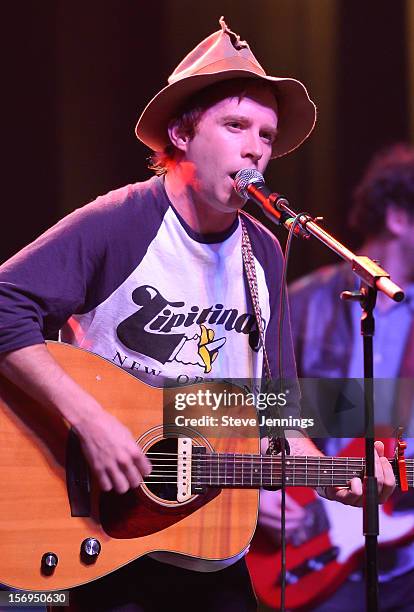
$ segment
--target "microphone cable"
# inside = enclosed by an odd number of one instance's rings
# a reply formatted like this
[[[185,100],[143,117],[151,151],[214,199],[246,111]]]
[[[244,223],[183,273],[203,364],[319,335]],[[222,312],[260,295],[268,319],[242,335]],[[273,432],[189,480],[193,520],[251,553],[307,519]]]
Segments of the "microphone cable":
[[[278,354],[279,376],[280,387],[282,386],[283,366],[282,362],[283,356],[282,346],[283,336],[283,327],[285,311],[285,302],[288,298],[287,293],[287,275],[289,258],[291,251],[291,247],[292,239],[295,234],[295,228],[298,224],[301,216],[307,213],[300,212],[295,216],[289,229],[285,246],[280,291],[280,302],[278,328]],[[286,439],[283,434],[280,439],[281,443],[281,515],[280,519],[281,547],[281,560],[280,581],[281,585],[280,598],[280,612],[286,612],[286,522],[285,518],[286,504]]]

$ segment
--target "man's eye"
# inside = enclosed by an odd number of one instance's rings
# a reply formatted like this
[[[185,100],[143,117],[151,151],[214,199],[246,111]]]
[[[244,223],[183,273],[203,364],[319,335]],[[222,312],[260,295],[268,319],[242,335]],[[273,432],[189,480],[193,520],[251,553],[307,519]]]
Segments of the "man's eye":
[[[268,142],[273,143],[275,138],[274,134],[270,133],[262,133],[262,138],[268,141]]]
[[[228,127],[236,129],[241,129],[242,126],[241,123],[237,122],[229,122],[227,125]]]

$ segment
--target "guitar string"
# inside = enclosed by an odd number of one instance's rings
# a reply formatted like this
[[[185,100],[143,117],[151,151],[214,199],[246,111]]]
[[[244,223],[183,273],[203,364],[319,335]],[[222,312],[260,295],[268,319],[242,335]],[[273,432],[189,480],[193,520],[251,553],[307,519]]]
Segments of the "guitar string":
[[[204,482],[197,481],[197,485],[209,485],[210,487],[223,489],[227,486],[236,489],[238,488],[243,489],[259,489],[263,486],[261,482],[253,482],[249,488],[249,483],[243,482],[228,483],[216,482],[211,482],[209,479]],[[341,482],[335,481],[333,482],[329,480],[325,481],[319,480],[317,484],[322,486],[343,487],[347,485],[346,481]],[[140,484],[152,485],[157,484],[172,484],[177,485],[177,480],[168,480],[152,481],[150,482],[145,481]],[[311,488],[316,485],[304,482],[302,483],[286,483],[286,487],[302,487],[307,486]],[[264,483],[268,485],[277,487],[283,481],[275,481]]]
[[[178,458],[185,458],[191,460],[204,461],[213,459],[216,460],[234,459],[250,461],[252,460],[261,461],[269,463],[274,463],[281,462],[281,457],[271,457],[264,455],[223,453],[221,454],[210,454],[198,456],[194,455],[178,454],[171,458],[165,457],[159,457],[159,460],[172,461],[174,461]],[[295,455],[288,460],[289,463],[295,463],[303,461],[307,461],[313,463],[345,463],[351,461],[362,463],[366,460],[363,458],[349,458],[325,457],[318,457]],[[151,456],[151,453],[147,453],[146,456]],[[154,460],[158,460],[156,456]],[[395,459],[390,459],[391,461]]]
[[[296,470],[286,470],[290,474],[295,474],[298,476],[304,476],[307,474],[311,477],[317,476],[318,474],[322,475],[331,474],[337,476],[344,476],[348,475],[352,478],[354,474],[360,475],[363,470],[325,470],[323,473],[316,470],[312,472],[305,470],[300,471]],[[234,466],[228,466],[228,473],[240,471],[248,474],[254,470],[256,472],[261,471],[265,474],[268,475],[281,473],[281,470],[260,470],[260,466],[254,467],[253,470],[241,469],[234,469]],[[160,474],[178,473],[179,469],[175,468],[171,470],[153,470],[153,473]],[[212,465],[208,467],[214,468],[214,471],[225,473],[227,470],[225,466],[220,466]],[[414,472],[406,472],[409,474]],[[221,469],[215,469],[219,467]]]
[[[231,460],[236,459],[246,461],[250,461],[254,460],[266,463],[274,463],[281,462],[281,458],[257,454],[223,453],[212,453],[197,456],[178,453],[154,453],[148,452],[145,456],[150,457],[155,456],[154,460],[174,461],[178,458],[183,458],[200,461],[215,460]],[[302,462],[315,464],[324,463],[332,463],[336,464],[354,462],[362,465],[366,462],[364,458],[352,457],[309,456],[294,455],[289,458],[287,462],[298,464]],[[407,467],[414,465],[414,459],[406,458]],[[391,462],[395,462],[395,457],[387,458]]]
[[[249,488],[249,484],[253,488],[259,488],[263,486],[263,482],[268,485],[277,486],[281,483],[281,475],[279,481],[275,478],[269,480],[251,481],[250,479],[228,482],[227,483],[220,480],[220,482],[214,482],[214,479],[201,481],[202,480],[197,480],[195,484],[200,486],[201,485],[224,488],[228,486],[235,488],[239,486],[242,488]],[[327,479],[318,479],[317,484],[323,486],[348,486],[350,481],[346,479],[342,480],[334,480],[326,478]],[[316,485],[306,480],[300,481],[291,480],[287,486],[298,486],[300,487],[305,486],[312,487]],[[143,484],[149,485],[160,484],[172,484],[177,485],[177,480],[164,480],[156,481],[150,480],[152,481],[143,481]],[[409,488],[413,488],[413,483],[411,483]]]
[[[192,457],[196,456],[199,459],[203,459],[211,457],[221,457],[254,458],[271,461],[280,460],[279,456],[262,455],[257,453],[233,453],[229,452],[227,453],[210,453],[199,455],[193,454]],[[359,461],[364,461],[364,457],[353,457],[319,456],[290,455],[288,461],[295,461],[301,459],[311,461],[327,461],[344,462],[352,460]],[[187,453],[171,453],[173,459],[177,457],[187,456]],[[161,453],[145,453],[149,456],[153,455],[166,456]],[[413,463],[414,459],[406,458],[406,461]],[[388,459],[393,461],[394,457]]]
[[[346,478],[350,479],[354,477],[359,477],[358,475],[353,473],[331,474],[294,474],[293,472],[288,476],[296,480],[300,478],[302,480],[307,478],[310,481],[325,478]],[[268,479],[272,477],[275,478],[281,476],[281,472],[262,474],[255,473],[255,474],[240,473],[236,474],[212,473],[211,477],[231,480],[231,479],[241,475],[244,479],[249,479],[252,477],[262,476]],[[172,475],[178,475],[178,472],[172,472],[158,472],[147,476],[148,478],[163,477],[168,477]],[[197,479],[197,474],[192,477]],[[207,477],[203,473],[202,477]]]
[[[282,470],[264,470],[260,469],[260,465],[253,466],[253,470],[240,469],[240,467],[245,468],[245,466],[236,466],[228,464],[220,466],[216,464],[208,466],[212,468],[210,478],[220,479],[221,481],[242,479],[244,481],[250,480],[259,476],[267,481],[275,480],[281,476]],[[335,479],[338,480],[349,480],[354,477],[359,477],[361,473],[350,470],[332,470],[321,472],[317,470],[313,471],[302,471],[293,469],[288,471],[288,477],[294,481],[302,481],[309,482],[314,481],[321,482],[325,480],[331,481]],[[170,470],[162,470],[156,469],[146,478],[168,478],[172,475],[178,476],[178,468]],[[407,479],[411,482],[414,477],[414,470],[410,468],[407,472]],[[201,478],[206,478],[206,474],[201,474]]]
[[[253,453],[254,454],[238,453],[207,453],[209,454],[196,456],[196,459],[201,461],[213,458],[230,458],[234,458],[248,460],[254,459],[259,461],[274,462],[281,461],[280,457],[270,456]],[[366,460],[361,457],[312,456],[293,455],[289,457],[288,461],[295,463],[302,461],[315,463],[320,462],[324,463],[333,462],[337,463],[354,461],[355,462],[363,462]],[[179,457],[188,457],[188,455],[181,453],[158,453],[148,452],[145,456],[150,457],[154,455],[161,456],[170,455],[172,461]],[[405,460],[409,465],[414,463],[414,459],[406,458]],[[395,461],[395,457],[388,458],[389,461]],[[191,458],[194,460],[194,454]],[[168,458],[164,460],[169,460]]]
[[[210,458],[201,460],[198,458],[186,458],[182,461],[187,461],[193,465],[200,466],[206,465],[229,466],[240,466],[248,468],[250,466],[273,468],[281,466],[281,461],[262,461],[258,459],[251,460],[247,459],[226,459]],[[348,471],[348,465],[353,469],[358,468],[363,469],[366,463],[362,461],[354,461],[352,465],[348,462],[344,464],[333,464],[330,462],[321,462],[321,463],[305,461],[295,461],[287,463],[290,469],[300,469],[304,467],[310,470],[328,469],[331,471],[343,470]],[[154,467],[169,467],[177,465],[177,461],[173,460],[168,463],[160,463],[160,461],[169,461],[165,459],[153,460]],[[414,470],[414,466],[410,465],[406,465],[407,471]]]
[[[203,462],[210,461],[230,461],[234,460],[241,461],[254,461],[272,464],[276,464],[281,462],[280,458],[269,458],[265,456],[254,456],[250,457],[245,455],[238,456],[228,455],[211,455],[202,457],[182,455],[175,458],[154,458],[153,461],[164,461],[175,462],[180,459]],[[335,461],[312,461],[312,459],[299,456],[294,456],[296,458],[288,460],[288,464],[299,464],[302,462],[307,462],[313,465],[329,463],[329,464],[333,463],[339,465],[347,463],[351,461],[362,465],[365,461],[362,459],[350,459],[344,462]]]
[[[212,487],[223,488],[227,486],[234,488],[240,487],[241,488],[260,488],[263,486],[263,482],[267,485],[274,486],[279,486],[281,483],[281,479],[279,480],[273,479],[272,481],[255,481],[251,482],[250,479],[243,481],[234,481],[226,483],[222,481],[218,482],[214,482],[213,480],[207,480],[203,481],[197,480],[196,485],[204,485]],[[303,487],[304,486],[313,487],[318,485],[325,486],[349,486],[349,481],[345,479],[340,481],[338,480],[320,479],[314,484],[304,480],[302,482],[290,481],[287,486]],[[163,480],[159,481],[143,481],[143,484],[149,485],[160,484],[172,484],[177,485],[177,480]],[[409,486],[412,488],[413,484]]]
[[[318,476],[323,477],[331,475],[337,477],[345,476],[353,477],[357,472],[349,470],[344,471],[336,470],[331,470],[325,473],[321,473],[317,471],[312,472],[306,471],[299,472],[296,470],[288,470],[289,473],[295,476],[304,476],[308,475],[310,478]],[[230,472],[237,473],[239,472],[243,474],[247,477],[252,473],[245,470],[234,470],[232,465],[230,467],[228,475],[227,470],[225,466],[219,466],[222,468],[217,470],[218,474],[222,473],[230,478],[231,476]],[[155,470],[148,476],[155,475],[159,476],[173,473],[178,473],[178,468],[173,470]],[[269,476],[281,474],[281,470],[268,470],[263,472],[264,475]],[[407,470],[407,476],[414,476],[414,470]],[[255,472],[261,471],[259,465],[255,470]],[[212,467],[219,467],[217,466],[209,466]]]
[[[151,461],[168,461],[175,463],[177,459],[182,459],[190,461],[204,463],[210,461],[222,462],[229,461],[227,462],[235,461],[248,463],[249,462],[256,461],[259,463],[275,465],[282,462],[280,458],[261,456],[260,455],[251,457],[244,455],[210,455],[203,457],[198,457],[183,455],[177,455],[176,458],[155,458]],[[316,460],[299,456],[295,456],[295,458],[287,461],[288,465],[294,465],[308,464],[312,465],[331,464],[332,460],[329,458],[321,458],[322,460],[315,458]],[[355,458],[350,458],[345,461],[341,462],[334,458],[334,464],[339,465],[343,463],[354,463],[363,466],[365,461],[366,460]],[[145,456],[151,457],[150,453]],[[390,459],[390,461],[394,461],[394,459]]]
[[[205,461],[201,462],[192,460],[189,461],[193,467],[213,467],[234,469],[235,468],[249,469],[251,467],[257,469],[263,468],[269,470],[277,469],[281,467],[281,463],[268,463],[241,461]],[[358,471],[362,471],[365,464],[356,464],[347,466],[317,465],[318,464],[310,465],[305,463],[297,464],[289,464],[288,469],[292,471],[296,470],[310,473],[312,472],[327,471],[333,473],[346,473]],[[170,468],[176,467],[176,462],[169,464],[155,462],[153,465],[155,469],[163,467]],[[414,471],[414,467],[406,466],[407,473]]]
[[[238,469],[243,469],[248,470],[251,468],[258,469],[262,468],[268,472],[281,468],[281,464],[268,464],[240,462],[204,462],[200,463],[192,461],[190,466],[199,468],[206,467],[224,469],[227,467],[229,470]],[[295,471],[305,473],[313,473],[326,472],[338,474],[341,473],[351,473],[363,471],[364,465],[356,465],[347,467],[343,466],[331,467],[333,466],[308,466],[304,465],[293,465],[288,466],[288,471]],[[179,468],[174,464],[168,465],[164,464],[153,464],[154,469],[161,468]],[[407,473],[413,472],[413,468],[407,468]]]
[[[281,470],[281,465],[269,465],[237,463],[220,463],[215,462],[199,464],[193,462],[191,468],[205,468],[219,472],[225,473],[229,472],[246,472],[246,478],[251,471],[260,471],[267,475],[278,474]],[[318,469],[316,466],[312,468],[304,466],[299,467],[295,466],[287,468],[288,473],[298,476],[309,476],[309,478],[319,475],[321,476],[330,474],[336,477],[345,476],[354,477],[354,475],[359,476],[363,470],[363,466],[353,467],[350,466],[348,470],[338,467],[334,468],[330,467],[329,469],[323,468]],[[153,474],[161,474],[178,473],[178,467],[173,465],[154,465]],[[406,468],[407,476],[414,476],[414,468]],[[170,470],[164,468],[171,468]]]

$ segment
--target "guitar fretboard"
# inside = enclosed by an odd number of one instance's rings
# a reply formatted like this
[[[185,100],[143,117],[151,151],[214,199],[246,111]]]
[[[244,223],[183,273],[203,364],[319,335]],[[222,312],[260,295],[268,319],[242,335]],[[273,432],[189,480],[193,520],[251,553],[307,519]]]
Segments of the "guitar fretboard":
[[[220,487],[243,488],[280,487],[282,483],[282,462],[280,456],[272,456],[252,454],[212,453],[193,458],[193,482],[198,482],[205,486]],[[346,486],[353,477],[362,477],[366,461],[362,458],[339,457],[287,456],[285,462],[284,481],[287,486]],[[414,487],[414,459],[406,459],[408,487]],[[395,459],[390,459],[391,463],[399,486],[399,479]]]

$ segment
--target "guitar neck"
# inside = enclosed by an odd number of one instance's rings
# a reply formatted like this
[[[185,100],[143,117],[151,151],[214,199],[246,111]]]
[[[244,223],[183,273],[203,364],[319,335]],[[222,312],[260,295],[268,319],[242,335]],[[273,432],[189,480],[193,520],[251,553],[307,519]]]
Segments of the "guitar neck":
[[[280,487],[282,483],[282,462],[280,456],[270,456],[257,454],[247,455],[228,453],[211,453],[196,459],[193,475],[206,486],[217,487],[244,488]],[[362,458],[315,456],[287,456],[285,463],[285,482],[287,486],[346,486],[352,477],[362,477],[366,461]],[[408,487],[414,487],[414,459],[406,459]],[[397,486],[400,485],[396,461],[393,457],[390,461],[397,481]]]

